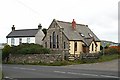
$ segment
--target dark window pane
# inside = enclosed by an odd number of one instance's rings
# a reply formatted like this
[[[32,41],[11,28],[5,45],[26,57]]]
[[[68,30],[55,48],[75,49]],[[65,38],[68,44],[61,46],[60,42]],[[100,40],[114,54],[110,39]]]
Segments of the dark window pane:
[[[52,39],[51,41],[51,35],[50,37],[50,48],[52,48],[52,41],[51,43]]]
[[[92,43],[92,52],[94,49],[94,45]]]
[[[45,42],[45,46],[47,49],[47,42]]]
[[[64,50],[66,47],[66,43],[64,41]]]
[[[74,46],[75,51],[77,51],[77,41],[76,43],[75,41]]]
[[[56,36],[54,31],[53,34],[53,48],[56,48]]]
[[[59,48],[59,38],[57,34],[57,48]]]

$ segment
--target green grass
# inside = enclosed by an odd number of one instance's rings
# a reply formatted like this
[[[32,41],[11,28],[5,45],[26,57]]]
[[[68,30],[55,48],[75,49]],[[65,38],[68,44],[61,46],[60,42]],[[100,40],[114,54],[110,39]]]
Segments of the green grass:
[[[2,80],[3,76],[3,73],[0,69],[0,80]]]
[[[96,59],[85,59],[74,61],[69,61],[72,65],[81,64],[87,64],[96,63],[110,61],[115,59],[119,59],[120,57],[120,55],[116,54],[111,54],[113,55],[108,55],[100,56],[100,58]]]
[[[109,61],[120,58],[120,55],[116,54],[111,54],[113,55],[107,55],[101,56],[98,60],[98,62],[102,62]]]

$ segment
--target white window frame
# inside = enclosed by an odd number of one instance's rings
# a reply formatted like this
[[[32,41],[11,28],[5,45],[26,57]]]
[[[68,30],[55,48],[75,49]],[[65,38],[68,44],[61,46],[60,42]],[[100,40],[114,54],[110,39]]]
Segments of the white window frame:
[[[30,38],[28,36],[27,41],[27,43],[30,43]]]
[[[11,45],[14,45],[15,43],[15,39],[13,38],[11,38]]]
[[[22,44],[22,38],[19,38],[19,44]]]

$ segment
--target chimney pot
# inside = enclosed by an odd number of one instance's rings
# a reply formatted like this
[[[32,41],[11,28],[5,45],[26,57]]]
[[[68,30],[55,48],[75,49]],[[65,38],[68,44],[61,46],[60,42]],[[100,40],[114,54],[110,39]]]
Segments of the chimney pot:
[[[15,31],[15,28],[13,24],[12,31]]]
[[[41,29],[42,27],[42,25],[40,23],[38,26],[38,29]]]
[[[74,19],[73,18],[72,24],[72,28],[75,29],[76,27],[76,23]]]

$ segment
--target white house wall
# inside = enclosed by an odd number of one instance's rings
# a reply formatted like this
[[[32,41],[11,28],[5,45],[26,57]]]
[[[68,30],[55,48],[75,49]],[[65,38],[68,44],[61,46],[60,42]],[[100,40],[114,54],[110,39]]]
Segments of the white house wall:
[[[89,47],[89,53],[96,53],[97,51],[96,50],[96,46],[94,40]],[[92,43],[93,45],[93,52],[92,49]]]
[[[35,43],[38,44],[43,45],[43,41],[42,40],[45,35],[44,34],[42,30],[40,29],[36,35],[35,38]]]
[[[19,38],[14,38],[14,44],[15,46],[19,45]],[[29,37],[30,38],[30,42],[28,43],[35,43],[35,37]],[[27,39],[28,37],[24,37],[26,38],[22,38],[22,43],[27,43]],[[11,46],[11,38],[8,38],[8,42],[7,40],[8,44],[9,45]]]
[[[100,42],[96,42],[97,44],[97,52],[101,51],[100,50]]]

